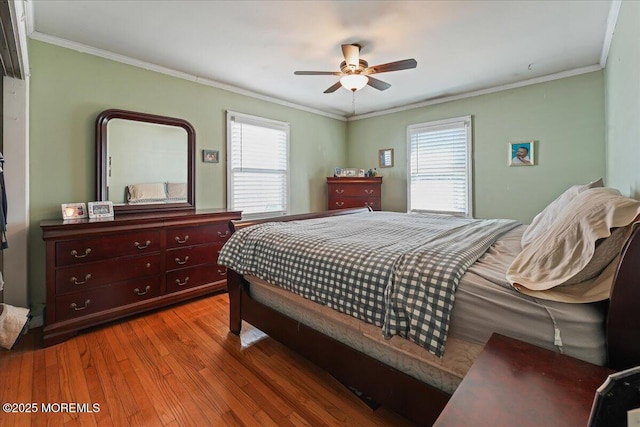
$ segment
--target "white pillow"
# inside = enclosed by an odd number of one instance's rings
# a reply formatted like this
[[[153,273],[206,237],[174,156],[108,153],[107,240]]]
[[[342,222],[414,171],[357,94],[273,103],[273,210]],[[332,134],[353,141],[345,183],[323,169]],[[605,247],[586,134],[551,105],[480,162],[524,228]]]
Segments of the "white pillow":
[[[523,293],[545,299],[578,303],[600,301],[608,298],[615,268],[611,266],[617,259],[626,240],[631,233],[633,223],[640,219],[640,201],[622,196],[617,190],[609,188],[592,188],[579,193],[560,213],[555,222],[551,224],[546,231],[528,244],[514,260],[507,272],[507,278],[514,287]],[[611,235],[611,229],[622,228],[623,232],[615,230],[612,242],[602,241],[599,246],[606,245],[606,255],[590,266],[596,250],[596,242]]]
[[[167,198],[165,190],[165,183],[145,183],[143,184],[135,184],[127,186],[128,194],[128,202],[136,202],[142,200],[162,200]]]
[[[588,189],[603,187],[603,179],[601,178],[586,185],[575,185],[569,188],[564,192],[535,217],[523,234],[521,242],[523,248],[537,237],[545,232],[554,222],[564,207],[579,194]]]

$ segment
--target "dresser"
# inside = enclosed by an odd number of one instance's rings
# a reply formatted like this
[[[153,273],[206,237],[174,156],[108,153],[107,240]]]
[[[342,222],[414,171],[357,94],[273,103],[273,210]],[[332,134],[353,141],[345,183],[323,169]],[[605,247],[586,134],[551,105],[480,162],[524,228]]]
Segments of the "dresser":
[[[328,197],[328,210],[361,207],[369,207],[378,211],[382,209],[381,200],[381,195],[382,177],[327,177]]]
[[[44,345],[48,346],[65,340],[85,328],[137,313],[157,308],[203,295],[226,290],[226,269],[217,264],[218,252],[231,234],[229,222],[241,218],[240,212],[221,210],[197,211],[155,214],[132,214],[104,220],[81,219],[68,221],[47,220],[40,223],[46,247],[46,280],[47,294]]]

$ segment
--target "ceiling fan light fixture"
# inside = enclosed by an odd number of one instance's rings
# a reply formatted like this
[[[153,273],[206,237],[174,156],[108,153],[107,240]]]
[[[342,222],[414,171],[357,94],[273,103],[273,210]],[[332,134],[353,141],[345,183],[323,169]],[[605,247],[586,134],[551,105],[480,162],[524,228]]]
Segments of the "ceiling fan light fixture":
[[[368,81],[368,77],[364,75],[360,74],[350,74],[344,76],[340,78],[340,82],[342,86],[346,89],[354,92],[363,88],[367,85]]]

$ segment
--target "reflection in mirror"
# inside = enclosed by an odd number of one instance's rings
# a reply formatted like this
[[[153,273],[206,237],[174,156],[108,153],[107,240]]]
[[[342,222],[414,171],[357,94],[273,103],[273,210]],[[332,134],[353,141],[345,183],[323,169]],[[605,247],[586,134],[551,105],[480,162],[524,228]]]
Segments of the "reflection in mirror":
[[[182,184],[186,187],[187,179],[187,134],[183,128],[118,119],[110,121],[108,125],[108,144],[107,151],[108,161],[107,184],[107,199],[115,204],[134,203],[161,203],[171,201],[186,202],[186,191],[183,199],[168,199],[164,188],[162,194],[147,194],[148,198],[140,198],[146,195],[137,190],[143,185],[151,186],[158,184],[164,187],[167,183]]]
[[[97,141],[98,201],[112,201],[116,212],[154,211],[191,209],[195,206],[194,199],[194,168],[195,132],[188,122],[178,119],[120,110],[106,110],[97,119]]]

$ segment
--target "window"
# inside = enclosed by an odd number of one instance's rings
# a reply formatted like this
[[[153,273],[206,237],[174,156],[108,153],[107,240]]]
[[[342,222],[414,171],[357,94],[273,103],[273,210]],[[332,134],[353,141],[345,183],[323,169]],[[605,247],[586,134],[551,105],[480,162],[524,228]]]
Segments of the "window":
[[[471,126],[471,116],[412,125],[407,128],[408,152],[408,211],[423,211],[472,216],[472,166],[471,157],[472,149]]]
[[[228,154],[227,173],[227,193],[228,209],[241,210],[244,218],[268,217],[287,214],[289,209],[288,196],[289,181],[288,162],[289,124],[253,116],[227,111],[227,150]]]

